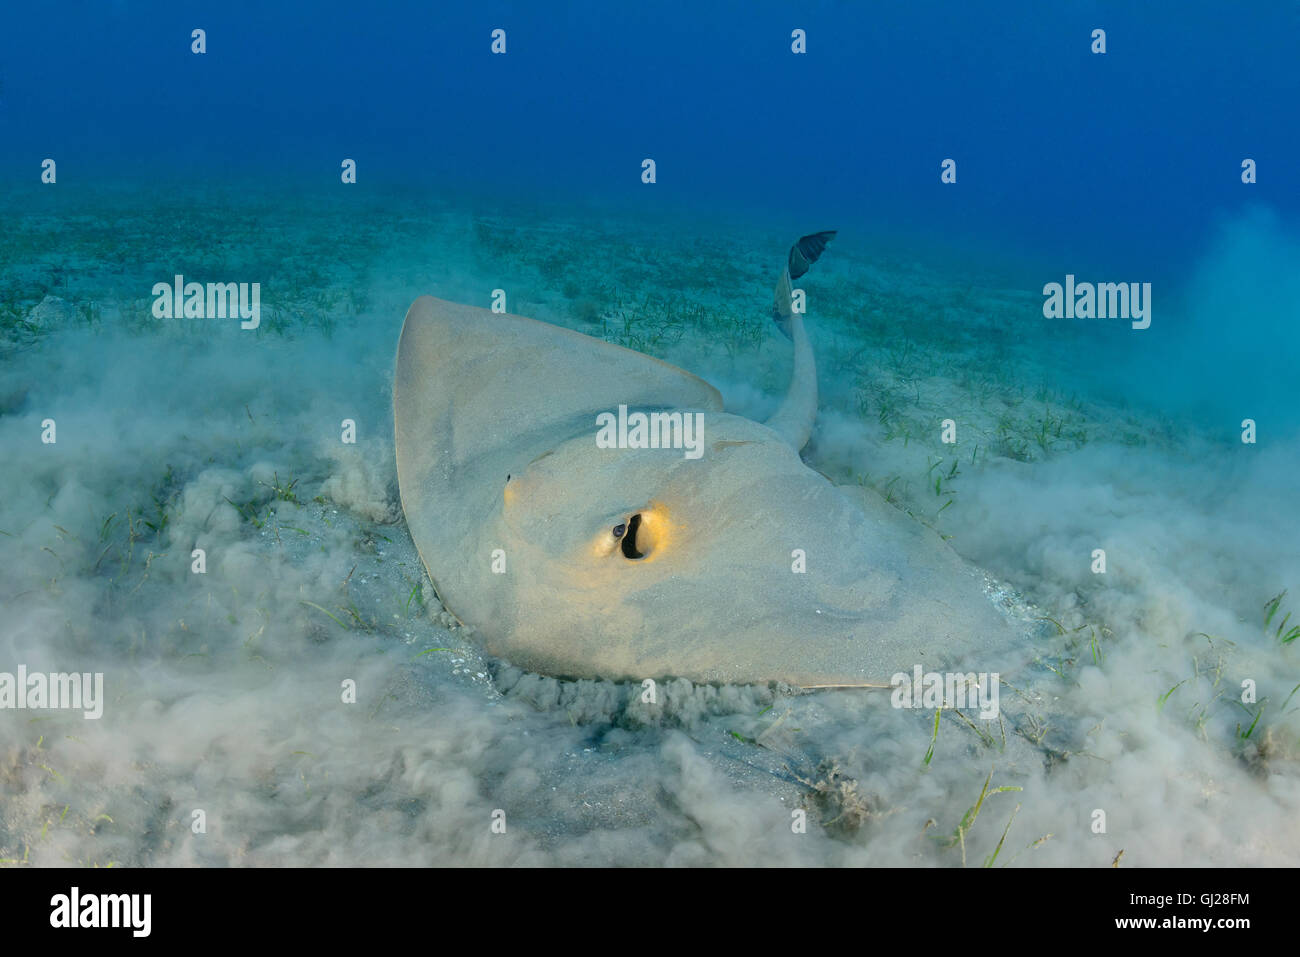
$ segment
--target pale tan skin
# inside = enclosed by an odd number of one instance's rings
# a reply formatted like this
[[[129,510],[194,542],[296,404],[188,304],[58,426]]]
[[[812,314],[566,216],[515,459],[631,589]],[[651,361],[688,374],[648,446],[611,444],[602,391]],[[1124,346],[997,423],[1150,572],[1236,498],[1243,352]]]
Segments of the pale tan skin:
[[[804,687],[887,685],[893,673],[1008,646],[1009,626],[985,595],[981,579],[939,537],[864,488],[839,489],[799,459],[816,411],[816,372],[801,318],[791,317],[797,365],[789,396],[768,425],[725,413],[717,390],[687,372],[638,353],[547,324],[424,296],[411,304],[399,343],[394,385],[397,467],[403,509],[424,564],[445,606],[473,628],[487,651],[526,669],[553,676],[637,679],[677,676],[703,682],[765,683],[773,680]],[[625,404],[632,410],[669,409],[704,412],[705,454],[693,461],[673,449],[598,449],[595,417]],[[636,559],[627,556],[613,530],[637,516]],[[504,552],[505,574],[493,573],[494,550]],[[796,548],[805,554],[806,572],[792,572]]]

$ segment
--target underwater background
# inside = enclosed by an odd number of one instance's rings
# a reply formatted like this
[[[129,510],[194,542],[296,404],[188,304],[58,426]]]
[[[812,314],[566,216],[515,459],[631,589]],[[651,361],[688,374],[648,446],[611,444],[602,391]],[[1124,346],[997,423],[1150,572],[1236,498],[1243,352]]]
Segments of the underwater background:
[[[0,670],[104,672],[104,716],[0,709],[0,865],[565,864],[1259,865],[1293,863],[1300,850],[1300,402],[1300,141],[1296,121],[1300,3],[1251,4],[829,3],[353,5],[70,3],[4,12],[0,60]],[[777,407],[790,377],[789,346],[769,321],[774,276],[794,239],[821,228],[840,233],[804,284],[823,397],[806,462],[839,482],[863,484],[941,534],[994,582],[996,598],[1024,629],[1024,669],[1003,680],[1004,721],[995,729],[954,711],[899,713],[884,695],[791,694],[788,689],[666,684],[662,708],[644,707],[639,685],[541,678],[482,655],[430,587],[401,516],[392,451],[391,369],[404,310],[421,293],[484,306],[504,288],[510,309],[664,358],[714,383],[732,411],[762,420]],[[152,287],[179,274],[198,282],[260,282],[261,322],[156,317]],[[1083,281],[1151,283],[1150,322],[1045,316],[1045,284]],[[950,417],[961,438],[943,444],[937,423]],[[356,421],[356,444],[339,442],[340,420]],[[360,688],[355,706],[339,702],[343,679]],[[209,557],[204,577],[190,573],[193,548]],[[809,811],[808,833],[791,832],[795,809]],[[491,833],[493,810],[506,809],[508,832]]]

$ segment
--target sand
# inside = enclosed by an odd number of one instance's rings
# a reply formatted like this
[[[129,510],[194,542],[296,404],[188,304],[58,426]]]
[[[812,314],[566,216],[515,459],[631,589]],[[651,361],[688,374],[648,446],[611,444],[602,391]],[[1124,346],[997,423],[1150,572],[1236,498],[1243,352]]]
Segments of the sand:
[[[142,209],[130,194],[67,194],[45,209],[8,197],[0,269],[0,669],[103,671],[107,701],[100,721],[61,711],[0,711],[0,857],[7,865],[724,864],[1111,865],[1292,863],[1300,846],[1300,668],[1279,621],[1300,617],[1300,514],[1293,501],[1300,446],[1272,379],[1296,334],[1260,306],[1259,322],[1278,322],[1278,350],[1211,361],[1214,321],[1196,302],[1253,311],[1236,286],[1251,250],[1295,248],[1267,218],[1230,224],[1148,331],[1167,376],[1135,375],[1134,341],[1120,328],[1044,320],[1038,279],[890,250],[877,238],[845,228],[811,279],[810,330],[821,368],[822,412],[806,460],[840,482],[860,482],[935,529],[988,574],[990,595],[1023,623],[1028,666],[1003,686],[1003,722],[993,727],[951,713],[895,712],[886,696],[666,683],[650,708],[639,686],[552,680],[486,658],[427,583],[401,517],[393,466],[389,385],[404,308],[421,292],[478,304],[505,288],[509,309],[648,351],[710,379],[734,411],[761,419],[776,407],[789,374],[788,346],[766,323],[773,267],[793,238],[783,224],[722,224],[703,240],[669,217],[652,223],[467,197],[395,196],[348,202],[195,193]],[[179,272],[200,281],[260,281],[262,327],[242,333],[234,320],[155,320],[149,289]],[[1257,445],[1240,443],[1240,418],[1263,422]],[[941,443],[938,420],[957,422],[957,445]],[[40,442],[44,419],[57,422],[57,443]],[[1091,571],[1094,548],[1107,551],[1106,574]],[[343,419],[356,422],[356,444],[341,443]],[[205,574],[192,573],[193,549],[205,550]],[[1255,703],[1241,702],[1243,680],[1256,683]],[[1208,369],[1191,384],[1177,369]]]

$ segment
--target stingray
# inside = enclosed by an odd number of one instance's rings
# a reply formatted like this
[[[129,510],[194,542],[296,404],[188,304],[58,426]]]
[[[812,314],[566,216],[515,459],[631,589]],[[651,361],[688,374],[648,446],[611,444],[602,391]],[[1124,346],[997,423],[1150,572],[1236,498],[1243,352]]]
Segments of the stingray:
[[[544,322],[422,295],[409,307],[399,341],[394,381],[395,446],[400,499],[413,540],[444,607],[472,629],[488,653],[529,671],[562,678],[644,679],[678,677],[706,683],[784,683],[798,687],[886,686],[894,674],[989,650],[1008,639],[1008,622],[986,594],[985,579],[934,532],[862,486],[839,487],[800,459],[818,413],[815,357],[792,289],[836,234],[830,231],[803,236],[791,249],[777,281],[772,318],[793,345],[793,371],[787,395],[765,423],[725,412],[719,391],[700,378],[655,358]],[[661,447],[641,447],[623,430],[636,414],[657,418]],[[676,415],[699,434],[679,434]],[[693,439],[698,455],[679,446]]]

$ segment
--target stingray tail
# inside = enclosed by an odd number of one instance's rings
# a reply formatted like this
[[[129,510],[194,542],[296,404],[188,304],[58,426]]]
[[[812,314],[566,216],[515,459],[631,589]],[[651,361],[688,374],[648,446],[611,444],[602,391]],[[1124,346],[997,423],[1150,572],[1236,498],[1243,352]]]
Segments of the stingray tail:
[[[773,312],[777,326],[792,342],[794,349],[793,371],[785,399],[765,424],[776,432],[796,451],[801,450],[810,437],[816,417],[818,398],[815,362],[812,349],[800,314],[794,312],[792,281],[804,275],[825,249],[829,241],[835,237],[836,231],[823,231],[802,237],[791,249],[787,263],[782,269],[775,292]]]
[[[792,305],[793,290],[792,282],[802,277],[819,258],[829,243],[838,233],[834,229],[802,236],[791,248],[787,263],[779,276],[774,295],[773,315],[776,325],[787,339],[792,339],[790,320],[793,314]]]

